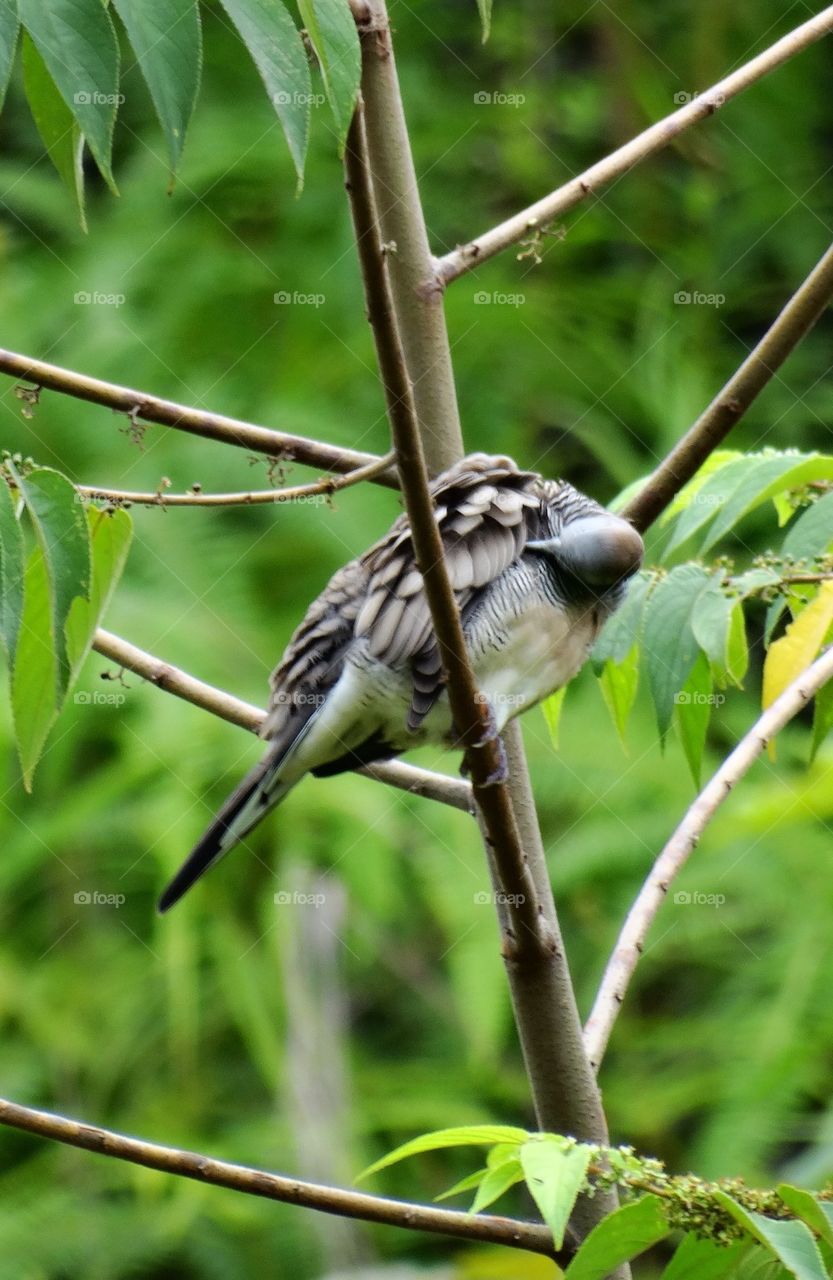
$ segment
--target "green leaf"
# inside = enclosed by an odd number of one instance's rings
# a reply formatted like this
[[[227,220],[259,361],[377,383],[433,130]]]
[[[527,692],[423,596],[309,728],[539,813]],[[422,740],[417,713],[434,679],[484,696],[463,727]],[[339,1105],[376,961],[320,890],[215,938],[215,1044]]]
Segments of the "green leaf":
[[[659,521],[661,528],[668,524],[690,505],[705,483],[711,476],[742,455],[739,450],[715,450],[679,493],[661,517]]]
[[[591,659],[596,674],[600,675],[608,661],[621,664],[628,656],[641,634],[644,608],[650,589],[654,587],[656,580],[650,575],[641,572],[630,582],[625,600],[617,611],[608,619],[591,653]]]
[[[816,596],[802,611],[789,626],[784,636],[770,646],[765,660],[763,676],[763,707],[769,707],[787,687],[813,662],[822,646],[833,619],[833,580],[822,583]]]
[[[23,31],[22,58],[24,89],[36,127],[52,163],[76,203],[82,230],[87,231],[85,207],[83,160],[84,139],[69,109],[61,96],[47,67],[28,33]]]
[[[13,67],[19,30],[19,22],[16,0],[0,0],[0,107],[2,107]]]
[[[552,747],[556,752],[559,748],[559,724],[564,700],[568,685],[564,686],[542,701],[540,705],[546,722]]]
[[[715,1201],[729,1212],[746,1230],[751,1237],[757,1240],[798,1280],[828,1280],[819,1250],[811,1231],[802,1221],[770,1219],[761,1214],[747,1210],[726,1193],[718,1190],[713,1193]]]
[[[195,0],[112,0],[122,21],[148,87],[166,141],[171,167],[171,187],[181,154],[189,121],[195,104],[199,86],[202,56],[199,11]]]
[[[800,487],[815,480],[833,478],[833,458],[821,455],[783,455],[744,460],[749,463],[739,485],[735,488],[720,511],[703,543],[703,551],[709,550],[736,524],[753,509],[785,489]]]
[[[110,601],[124,568],[132,536],[132,519],[125,510],[103,511],[90,506],[87,511],[92,557],[92,575],[89,599],[78,596],[72,601],[65,629],[70,665],[74,678],[90,648],[95,631]]]
[[[111,168],[112,139],[118,101],[119,65],[118,44],[109,12],[99,0],[19,0],[21,21],[37,47],[66,105],[73,115],[108,186],[117,194]]]
[[[450,1188],[441,1194],[434,1197],[434,1202],[440,1202],[461,1193],[478,1187],[483,1180],[490,1172],[490,1168],[483,1168],[468,1175],[456,1183]]]
[[[477,4],[481,22],[482,38],[482,42],[486,43],[490,35],[493,0],[477,0]]]
[[[739,486],[750,465],[749,459],[745,456],[738,456],[709,476],[697,490],[681,514],[664,553],[665,560],[711,521],[725,504],[734,490]]]
[[[810,1192],[783,1182],[776,1187],[777,1193],[789,1209],[829,1245],[833,1247],[833,1204],[817,1200]]]
[[[734,1270],[741,1256],[749,1250],[747,1242],[739,1241],[730,1245],[719,1245],[710,1240],[687,1232],[661,1276],[661,1280],[721,1280]]]
[[[602,1220],[585,1239],[565,1272],[567,1280],[602,1280],[623,1263],[637,1256],[670,1234],[671,1228],[663,1212],[660,1199],[653,1195],[646,1195],[638,1200],[623,1206]]]
[[[339,152],[343,152],[344,144],[356,103],[361,75],[361,52],[356,23],[346,0],[297,0],[301,16],[318,58],[331,110],[336,124]]]
[[[12,675],[12,713],[25,790],[31,791],[34,772],[50,729],[58,714],[56,688],[56,661],[52,628],[50,592],[45,559],[40,546],[35,546],[27,562],[25,575],[24,604],[15,665]]]
[[[635,644],[628,656],[620,664],[610,660],[606,663],[599,677],[600,688],[624,749],[627,750],[626,731],[628,720],[637,694],[639,675],[639,648]]]
[[[660,735],[664,738],[670,724],[676,695],[683,688],[700,650],[692,628],[692,616],[699,597],[710,579],[708,573],[698,565],[680,565],[659,582],[646,603],[642,645],[643,659],[647,666],[648,679],[655,707]]]
[[[512,1186],[523,1181],[523,1172],[517,1156],[513,1159],[507,1160],[493,1168],[489,1169],[480,1183],[469,1212],[474,1213],[479,1212],[493,1203]]]
[[[730,617],[728,652],[726,674],[740,688],[749,666],[749,652],[744,614],[740,602],[736,601]]]
[[[79,596],[89,599],[91,578],[91,556],[88,524],[74,487],[61,473],[49,468],[37,468],[24,477],[14,476],[32,521],[44,556],[48,579],[52,621],[51,630],[55,658],[56,706],[59,710],[68,687],[71,675],[71,665],[67,647],[65,627],[73,600]],[[20,665],[21,657],[18,652],[15,669]]]
[[[24,557],[22,533],[16,515],[15,502],[5,478],[0,473],[0,633],[10,673],[13,668],[24,600]]]
[[[477,1125],[448,1128],[423,1135],[404,1144],[372,1164],[359,1175],[360,1180],[410,1156],[434,1150],[467,1145],[493,1145],[497,1143],[509,1143],[519,1145],[526,1141],[529,1136],[527,1131],[512,1126],[490,1125]]]
[[[220,0],[238,31],[260,74],[282,126],[301,186],[303,179],[304,164],[308,140],[311,97],[311,84],[307,56],[299,32],[281,0]]]
[[[748,666],[748,654],[743,613],[738,592],[739,580],[732,584],[735,594],[730,594],[722,587],[720,571],[698,598],[697,607],[692,616],[692,627],[695,638],[708,657],[716,677],[722,683],[729,679],[740,686]]]
[[[829,681],[816,692],[814,700],[814,709],[813,726],[810,753],[810,763],[814,760],[820,747],[833,725],[833,681]]]
[[[782,555],[797,560],[811,559],[827,552],[833,544],[833,492],[829,492],[815,502],[798,516],[786,536],[782,545]]]
[[[549,1135],[531,1139],[520,1148],[520,1161],[528,1188],[544,1220],[551,1230],[556,1250],[562,1248],[567,1224],[584,1181],[593,1151],[587,1144],[569,1143],[562,1138]]]
[[[706,655],[702,652],[698,657],[683,688],[676,696],[677,721],[683,747],[695,785],[699,787],[702,759],[709,722],[713,706],[713,685],[711,669]]]

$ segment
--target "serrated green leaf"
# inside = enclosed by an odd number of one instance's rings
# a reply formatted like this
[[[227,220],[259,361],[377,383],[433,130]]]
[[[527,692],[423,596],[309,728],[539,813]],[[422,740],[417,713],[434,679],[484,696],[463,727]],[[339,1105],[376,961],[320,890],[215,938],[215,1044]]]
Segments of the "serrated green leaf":
[[[13,668],[24,600],[24,554],[22,534],[16,515],[15,502],[5,478],[0,473],[0,636],[10,672]]]
[[[568,686],[566,685],[542,701],[540,705],[547,726],[551,744],[554,750],[559,750],[559,728],[562,709]]]
[[[806,1224],[829,1245],[833,1247],[833,1204],[818,1200],[808,1191],[782,1182],[776,1189],[778,1195],[791,1211]]]
[[[112,140],[119,95],[119,50],[113,25],[107,8],[98,0],[19,0],[20,18],[42,57],[62,97],[87,142],[101,174],[113,192],[117,193],[111,167]]]
[[[526,1141],[529,1135],[527,1131],[512,1126],[492,1125],[474,1125],[449,1128],[422,1135],[400,1146],[368,1167],[358,1177],[363,1179],[376,1172],[410,1156],[430,1151],[458,1146],[477,1145],[491,1146],[497,1143],[511,1143],[519,1145]]]
[[[23,612],[12,679],[12,716],[25,789],[31,791],[34,773],[50,729],[57,716],[56,667],[50,593],[45,559],[41,547],[36,545],[26,563]]]
[[[629,655],[620,663],[616,663],[611,660],[606,663],[599,677],[599,682],[603,697],[613,720],[623,748],[627,751],[626,734],[627,724],[637,693],[639,677],[639,648],[635,644]]]
[[[562,1138],[547,1135],[541,1138],[532,1138],[520,1148],[520,1162],[528,1188],[544,1220],[551,1230],[556,1250],[562,1248],[567,1224],[584,1181],[593,1152],[591,1147],[581,1143],[569,1144]]]
[[[347,133],[355,108],[361,76],[361,51],[356,25],[347,0],[297,0],[301,16],[318,58],[330,107],[336,124],[339,152],[342,154]]]
[[[695,785],[699,787],[703,752],[713,705],[713,683],[711,669],[706,655],[701,652],[698,656],[683,688],[676,696],[677,723],[684,751]]]
[[[700,650],[692,628],[692,615],[700,595],[710,579],[709,573],[697,565],[680,565],[661,580],[649,597],[645,609],[642,646],[642,655],[655,707],[660,735],[664,738],[671,721],[675,696],[683,688]]]
[[[620,607],[606,622],[591,652],[591,661],[597,675],[601,674],[607,662],[622,663],[640,638],[645,604],[650,590],[656,585],[656,578],[641,571],[630,582],[625,600]]]
[[[132,519],[125,510],[103,511],[91,506],[87,511],[91,547],[92,573],[89,599],[77,596],[71,605],[65,629],[69,662],[74,677],[90,649],[95,631],[105,612],[124,569],[132,537]]]
[[[709,476],[692,497],[691,501],[681,513],[663,555],[664,560],[668,558],[713,519],[726,503],[735,489],[739,486],[749,467],[749,458],[740,455]]]
[[[734,1271],[741,1256],[749,1250],[747,1242],[739,1241],[730,1245],[719,1245],[710,1240],[687,1232],[662,1274],[660,1280],[721,1280]]]
[[[827,552],[833,544],[833,492],[828,492],[799,515],[785,537],[781,551],[782,555],[797,560],[811,559]]]
[[[112,0],[123,24],[149,90],[166,141],[171,169],[171,187],[181,154],[189,121],[194,107],[199,87],[202,53],[199,11],[195,0]]]
[[[833,458],[822,455],[785,455],[751,460],[740,483],[733,491],[717,515],[703,543],[702,551],[708,551],[753,509],[785,489],[800,487],[816,480],[833,479]]]
[[[519,1161],[516,1156],[514,1160],[507,1160],[489,1170],[480,1183],[469,1211],[471,1213],[478,1213],[493,1203],[512,1186],[523,1181],[524,1175]]]
[[[732,595],[725,589],[719,572],[698,598],[696,608],[692,616],[692,627],[696,640],[709,659],[715,677],[722,685],[728,679],[739,686],[748,668],[748,651],[743,613],[740,601],[744,593],[740,586],[740,578],[732,583]],[[754,589],[750,581],[749,590]]]
[[[311,98],[311,82],[306,52],[298,30],[281,0],[220,0],[223,6],[237,29],[257,68],[283,129],[299,180],[302,185],[309,130]]]
[[[715,1201],[725,1209],[743,1226],[750,1236],[758,1241],[798,1280],[828,1280],[817,1244],[809,1228],[802,1221],[770,1219],[761,1214],[747,1210],[726,1193],[718,1190],[713,1193]]]
[[[2,107],[13,67],[17,44],[19,29],[19,22],[17,6],[17,0],[0,0],[0,107]]]
[[[602,1220],[585,1239],[565,1272],[567,1280],[602,1280],[623,1263],[637,1256],[670,1234],[671,1229],[665,1217],[659,1197],[647,1195],[638,1200],[623,1206]]]
[[[36,468],[24,476],[14,476],[43,552],[48,579],[51,608],[52,643],[55,657],[56,706],[59,710],[71,679],[71,665],[67,647],[65,628],[73,600],[79,596],[89,599],[91,579],[91,558],[89,530],[84,510],[70,481],[60,473],[50,468]],[[22,661],[18,652],[15,665],[15,671]]]
[[[83,163],[84,139],[69,109],[63,99],[45,63],[28,33],[23,31],[22,58],[24,89],[36,127],[52,163],[75,201],[82,230],[87,231]]]

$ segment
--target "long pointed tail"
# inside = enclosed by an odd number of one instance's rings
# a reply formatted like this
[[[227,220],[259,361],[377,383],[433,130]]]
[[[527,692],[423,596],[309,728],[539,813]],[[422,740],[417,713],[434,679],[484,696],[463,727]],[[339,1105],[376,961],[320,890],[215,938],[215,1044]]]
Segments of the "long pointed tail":
[[[266,814],[278,804],[295,783],[283,782],[275,775],[279,762],[274,751],[270,751],[247,775],[225,803],[209,827],[160,897],[158,909],[161,914],[170,909],[203,874],[241,841]]]

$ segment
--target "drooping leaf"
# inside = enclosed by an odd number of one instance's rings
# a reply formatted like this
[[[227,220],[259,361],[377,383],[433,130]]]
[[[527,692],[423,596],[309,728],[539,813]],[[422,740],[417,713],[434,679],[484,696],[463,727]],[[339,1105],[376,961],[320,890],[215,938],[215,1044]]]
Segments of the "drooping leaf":
[[[721,575],[719,572],[698,598],[697,607],[692,616],[692,627],[696,640],[708,657],[716,678],[722,683],[728,680],[740,685],[748,665],[748,654],[742,608],[740,602],[744,593],[738,590],[738,582],[732,583],[735,594],[730,594],[721,584]]]
[[[37,47],[60,93],[88,144],[99,170],[112,191],[117,193],[111,167],[112,138],[118,102],[119,66],[118,44],[109,11],[99,0],[19,0],[21,21]]]
[[[733,1273],[741,1256],[749,1249],[749,1245],[742,1241],[727,1245],[719,1245],[710,1240],[689,1232],[684,1237],[661,1276],[661,1280],[721,1280]]]
[[[788,532],[782,545],[782,555],[797,560],[811,559],[828,551],[833,543],[833,492],[828,492],[800,514]]]
[[[593,1152],[590,1146],[578,1143],[568,1144],[564,1139],[549,1135],[542,1138],[531,1139],[520,1148],[520,1161],[528,1188],[544,1220],[552,1232],[556,1249],[562,1249],[567,1224],[584,1181]]]
[[[34,773],[51,726],[57,716],[56,667],[50,594],[45,557],[40,546],[36,544],[26,563],[23,612],[14,668],[12,674],[12,715],[25,789],[31,791]]]
[[[126,562],[132,535],[132,519],[124,509],[105,511],[89,506],[87,513],[91,544],[92,564],[92,575],[89,599],[78,596],[72,603],[65,628],[69,661],[74,678],[90,648],[95,631],[111,599]]]
[[[833,1204],[826,1201],[819,1201],[808,1191],[782,1182],[776,1188],[778,1195],[792,1212],[806,1224],[829,1245],[833,1247]]]
[[[562,709],[568,686],[566,684],[541,702],[541,708],[547,727],[551,743],[554,750],[559,750],[559,728]]]
[[[627,724],[637,693],[639,677],[639,649],[635,644],[629,655],[620,663],[609,660],[605,665],[599,677],[600,688],[624,749],[627,750],[626,737]]]
[[[112,0],[124,26],[148,88],[165,137],[171,168],[171,187],[180,158],[188,125],[198,93],[202,55],[199,11],[195,0]]]
[[[470,1213],[477,1213],[491,1205],[510,1188],[523,1180],[524,1176],[519,1160],[516,1156],[488,1170],[485,1177],[481,1180],[470,1209]]]
[[[811,664],[819,652],[833,620],[833,581],[823,582],[815,598],[788,627],[784,636],[770,645],[764,665],[763,682],[763,706],[767,707]]]
[[[4,477],[0,474],[0,632],[9,670],[13,669],[15,654],[23,607],[24,585],[24,554],[22,534],[16,515],[14,499]]]
[[[362,1179],[401,1160],[420,1153],[456,1146],[479,1145],[491,1146],[497,1143],[509,1143],[519,1145],[526,1141],[529,1135],[527,1131],[512,1126],[492,1125],[474,1125],[449,1128],[422,1135],[400,1146],[365,1169],[358,1177]]]
[[[816,1242],[810,1230],[803,1221],[771,1219],[761,1214],[747,1210],[726,1193],[718,1190],[714,1192],[715,1201],[728,1211],[745,1229],[752,1238],[758,1241],[798,1280],[829,1280]]]
[[[682,690],[676,696],[677,722],[684,751],[695,785],[699,787],[702,759],[708,728],[713,706],[713,680],[708,658],[701,652],[698,656]]]
[[[653,1195],[647,1195],[631,1203],[626,1204],[605,1218],[589,1233],[565,1272],[567,1280],[602,1280],[620,1265],[637,1256],[670,1234],[671,1230],[663,1211],[660,1199]]]
[[[655,578],[645,573],[639,573],[631,580],[626,597],[622,605],[607,621],[591,653],[591,659],[596,674],[600,675],[608,661],[619,663],[624,661],[640,638],[645,604],[650,589],[655,586]]]
[[[340,153],[343,147],[356,103],[361,75],[361,52],[356,23],[346,0],[297,0],[301,16],[318,58],[331,110],[335,121]]]
[[[0,108],[3,103],[13,67],[19,30],[17,0],[0,0]]]
[[[259,72],[282,126],[295,167],[300,185],[303,180],[304,164],[308,140],[311,98],[311,83],[307,56],[298,30],[281,0],[220,0],[237,29]]]
[[[660,735],[664,738],[671,721],[675,696],[683,688],[700,649],[692,628],[692,615],[701,592],[709,581],[709,574],[698,565],[680,565],[660,581],[648,599],[645,610],[642,645],[642,654],[655,707]]]
[[[55,708],[60,709],[72,673],[65,630],[73,600],[79,596],[89,600],[91,577],[91,557],[89,529],[82,505],[78,502],[75,487],[62,474],[50,468],[36,468],[24,476],[15,476],[24,503],[31,518],[43,553],[50,597],[52,645],[55,657]],[[20,664],[21,658],[18,652],[15,670]]]
[[[69,109],[63,99],[45,63],[28,33],[24,30],[22,42],[22,58],[24,89],[36,127],[52,163],[75,201],[82,230],[86,231],[85,196],[83,162],[84,139]]]

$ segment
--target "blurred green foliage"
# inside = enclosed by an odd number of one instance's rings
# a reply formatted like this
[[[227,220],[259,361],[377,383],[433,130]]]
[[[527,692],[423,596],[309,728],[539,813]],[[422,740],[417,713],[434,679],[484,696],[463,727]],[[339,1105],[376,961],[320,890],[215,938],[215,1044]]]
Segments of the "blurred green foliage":
[[[375,1156],[422,1130],[483,1120],[533,1123],[503,979],[478,834],[466,819],[351,776],[302,786],[259,833],[166,919],[154,916],[155,895],[259,747],[240,732],[131,678],[102,684],[107,664],[94,655],[43,759],[33,797],[23,794],[4,701],[0,730],[6,744],[0,868],[0,1089],[7,1096],[155,1139],[285,1171],[346,1182]],[[207,15],[203,87],[175,192],[166,196],[167,158],[138,69],[128,70],[116,143],[117,201],[91,171],[87,237],[38,142],[16,79],[0,124],[0,318],[4,346],[172,398],[361,448],[384,451],[387,433],[327,108],[316,110],[306,188],[299,201],[280,129],[241,45],[216,11]],[[450,287],[448,310],[467,443],[565,477],[604,501],[651,466],[694,419],[825,247],[831,227],[829,46],[812,48],[565,219],[565,237],[545,240],[541,265],[506,254]],[[828,992],[832,906],[830,746],[806,769],[810,730],[798,723],[783,737],[777,767],[762,760],[713,825],[678,889],[725,896],[721,907],[669,901],[660,915],[602,1072],[613,1138],[665,1158],[672,1170],[817,1181],[833,1173],[833,1011]],[[543,194],[803,19],[805,10],[718,4],[541,5],[497,4],[491,41],[482,47],[474,4],[391,5],[399,63],[432,242],[442,251]],[[488,1274],[448,1242],[342,1224],[2,1132],[0,1139],[0,1277],[27,1280],[323,1275],[336,1259],[456,1260],[460,1275]],[[136,542],[106,625],[153,652],[256,703],[296,621],[336,567],[381,533],[398,508],[395,494],[364,486],[325,506],[135,512]],[[582,1008],[586,1012],[623,912],[693,792],[679,745],[661,752],[647,695],[641,690],[625,756],[588,669],[567,695],[557,756],[538,712],[524,723],[554,882]],[[263,486],[264,464],[179,433],[149,426],[134,443],[126,419],[46,392],[29,420],[8,381],[2,389],[2,442],[83,482],[153,489],[167,475],[178,490]],[[732,446],[830,448],[829,321],[810,336],[736,431]],[[755,718],[761,646],[755,627],[747,691],[730,691],[711,728],[707,759],[716,762]],[[380,1190],[427,1200],[466,1169],[451,1152],[386,1174]],[[507,1257],[488,1275],[538,1275],[539,1261]],[[721,306],[675,304],[680,290],[725,296]],[[120,907],[76,903],[78,892],[124,895]],[[323,895],[322,908],[275,902],[275,893]],[[275,304],[275,293],[324,295],[323,304]],[[771,520],[745,532],[752,550],[766,548]],[[480,93],[522,96],[520,104],[476,102]],[[93,293],[122,297],[121,306],[77,302]]]

